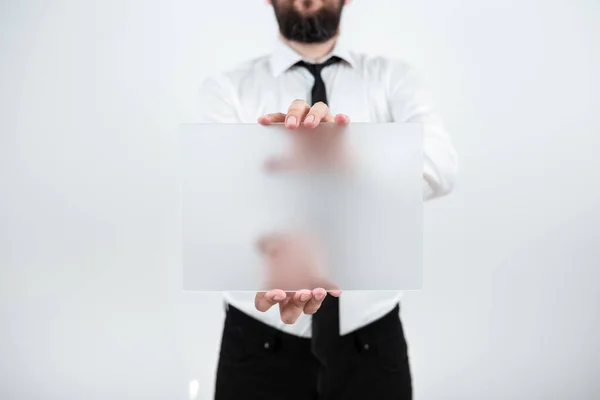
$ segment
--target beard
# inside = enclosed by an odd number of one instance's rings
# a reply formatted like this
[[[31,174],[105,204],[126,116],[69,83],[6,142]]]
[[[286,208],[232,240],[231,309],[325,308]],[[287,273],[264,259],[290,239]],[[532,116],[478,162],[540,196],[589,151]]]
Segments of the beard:
[[[344,5],[344,0],[340,0],[338,8],[324,6],[315,12],[309,15],[302,15],[299,11],[294,8],[293,4],[282,4],[276,0],[272,2],[281,34],[287,39],[292,41],[304,43],[323,43],[337,35],[340,23],[342,10]]]

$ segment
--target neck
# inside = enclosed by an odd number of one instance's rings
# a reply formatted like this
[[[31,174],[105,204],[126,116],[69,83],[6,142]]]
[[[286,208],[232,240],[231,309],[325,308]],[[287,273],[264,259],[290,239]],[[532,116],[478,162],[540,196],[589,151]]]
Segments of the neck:
[[[325,42],[321,43],[304,43],[292,41],[287,39],[280,35],[282,40],[291,48],[303,57],[311,60],[316,62],[324,57],[332,51],[338,38],[337,35]]]

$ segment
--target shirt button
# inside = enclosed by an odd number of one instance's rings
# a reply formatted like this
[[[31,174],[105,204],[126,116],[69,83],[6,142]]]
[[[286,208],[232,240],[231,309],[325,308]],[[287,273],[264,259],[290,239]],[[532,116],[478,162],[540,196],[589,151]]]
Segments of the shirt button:
[[[365,351],[369,350],[369,346],[370,348],[369,344],[364,344],[364,350],[367,350]]]
[[[269,342],[265,342],[264,345],[264,349],[268,349],[270,348],[270,344]]]

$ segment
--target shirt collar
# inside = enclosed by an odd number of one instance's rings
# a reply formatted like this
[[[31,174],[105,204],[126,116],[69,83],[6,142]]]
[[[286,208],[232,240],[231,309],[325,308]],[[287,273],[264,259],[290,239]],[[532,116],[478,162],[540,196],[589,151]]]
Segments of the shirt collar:
[[[277,77],[290,68],[299,61],[303,60],[311,63],[315,61],[305,59],[290,47],[279,37],[275,43],[275,47],[270,59],[271,69],[274,76]],[[320,63],[325,61],[333,56],[337,56],[346,62],[352,67],[354,67],[354,61],[351,53],[346,45],[338,38],[333,50],[329,54],[317,62]]]

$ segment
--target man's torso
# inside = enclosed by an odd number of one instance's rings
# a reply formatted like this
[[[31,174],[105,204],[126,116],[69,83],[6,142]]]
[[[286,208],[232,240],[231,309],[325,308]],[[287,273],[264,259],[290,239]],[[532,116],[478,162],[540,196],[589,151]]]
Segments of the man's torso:
[[[285,112],[294,99],[310,100],[314,78],[306,68],[293,67],[294,55],[281,48],[280,53],[255,59],[218,76],[212,84],[218,86],[222,98],[226,99],[223,103],[224,112],[211,122],[256,123],[258,117],[270,113]],[[342,57],[346,62],[327,67],[322,72],[332,114],[343,113],[349,116],[352,122],[362,122],[381,123],[394,121],[389,100],[391,88],[409,69],[406,65],[395,61],[369,57],[344,51]],[[401,292],[379,291],[345,291],[340,298],[340,334],[346,334],[368,324],[392,310],[401,298]],[[253,292],[226,292],[225,301],[247,314],[287,333],[310,338],[311,330],[311,317],[303,314],[294,325],[282,324],[277,306],[265,313],[255,310]]]

